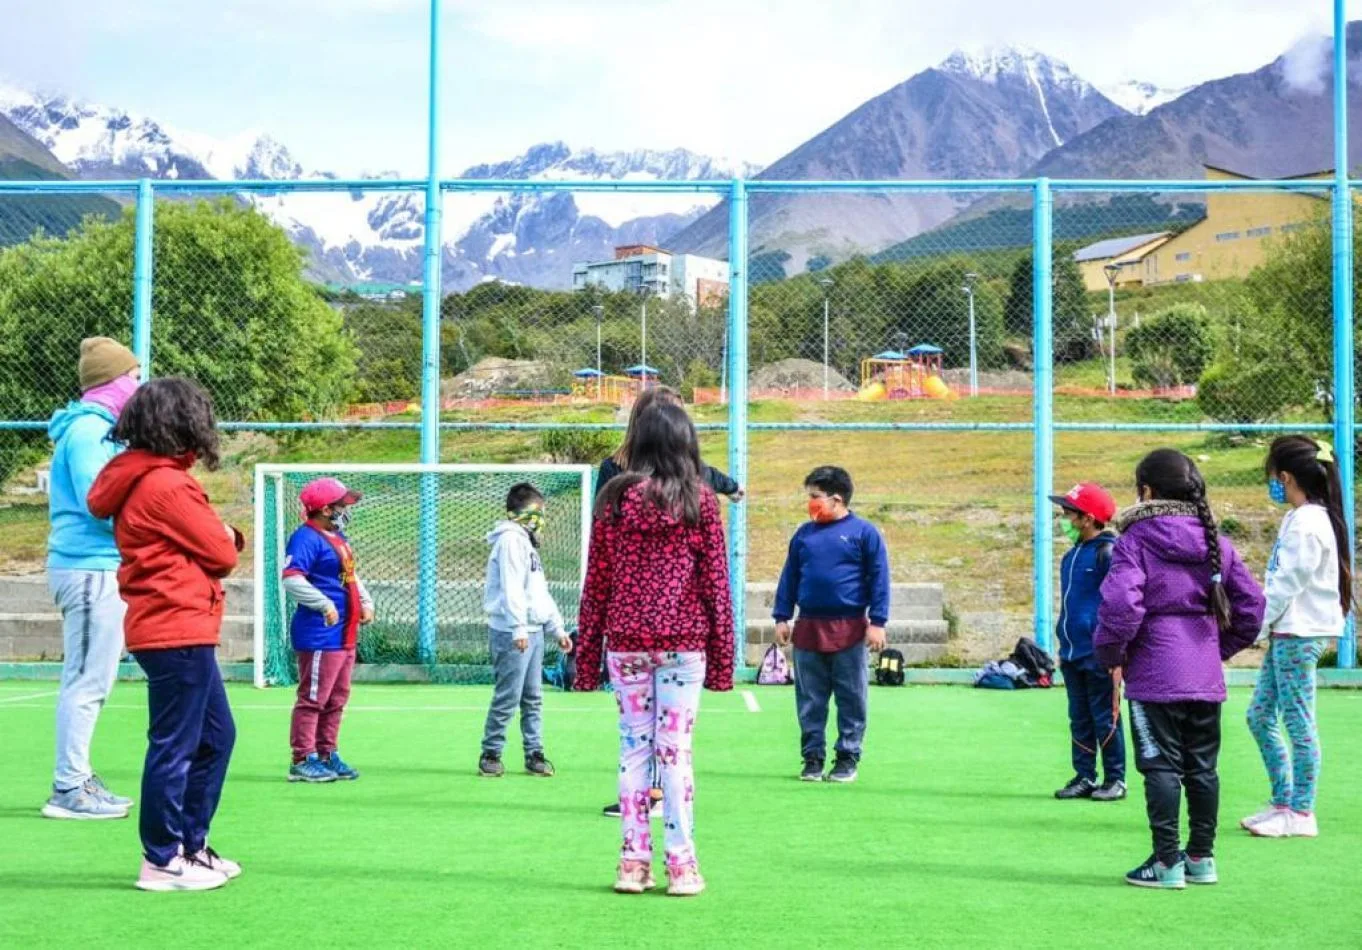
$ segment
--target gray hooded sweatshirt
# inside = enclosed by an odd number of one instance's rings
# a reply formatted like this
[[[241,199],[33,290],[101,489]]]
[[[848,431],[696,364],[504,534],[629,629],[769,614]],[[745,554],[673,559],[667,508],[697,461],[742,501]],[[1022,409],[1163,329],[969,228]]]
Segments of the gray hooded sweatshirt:
[[[560,612],[550,593],[539,553],[532,543],[528,531],[517,523],[507,520],[498,523],[487,537],[491,550],[488,563],[484,603],[489,625],[493,630],[510,632],[515,640],[528,639],[530,634],[542,628],[546,635],[557,638],[563,635],[564,624]]]

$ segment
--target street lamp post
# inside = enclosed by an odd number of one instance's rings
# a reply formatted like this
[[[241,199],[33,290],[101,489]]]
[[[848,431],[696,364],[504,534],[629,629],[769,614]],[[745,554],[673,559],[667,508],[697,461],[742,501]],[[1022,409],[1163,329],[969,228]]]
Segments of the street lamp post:
[[[643,366],[648,367],[646,354],[647,342],[647,297],[645,293],[641,307],[641,346],[640,361]]]
[[[830,289],[835,283],[831,278],[825,277],[817,281],[823,287],[823,398],[826,402],[830,397],[830,368],[829,324],[830,320],[829,297]]]
[[[1104,270],[1109,286],[1109,305],[1107,325],[1110,336],[1110,360],[1109,393],[1114,396],[1116,391],[1116,335],[1117,323],[1114,305],[1114,291],[1117,277],[1121,269],[1120,265],[1113,263],[1109,263],[1104,266]]]
[[[969,304],[969,383],[971,397],[978,397],[977,344],[974,282],[979,276],[975,273],[965,273],[964,278],[965,282],[961,292],[967,295]]]
[[[598,375],[597,381],[599,387],[603,378],[602,351],[602,327],[604,312],[604,307],[600,305],[591,307],[595,316],[597,333],[596,334],[596,368]]]

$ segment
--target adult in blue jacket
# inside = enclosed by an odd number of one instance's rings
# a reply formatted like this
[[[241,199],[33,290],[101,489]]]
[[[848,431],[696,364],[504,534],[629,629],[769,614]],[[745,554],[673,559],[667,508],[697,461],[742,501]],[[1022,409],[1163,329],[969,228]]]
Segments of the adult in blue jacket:
[[[126,817],[133,800],[109,792],[91,766],[90,747],[98,716],[112,688],[124,645],[124,605],[115,576],[121,562],[111,521],[93,517],[86,499],[96,477],[118,450],[109,437],[120,412],[138,385],[139,365],[134,353],[112,339],[97,337],[82,341],[79,362],[81,398],[55,413],[48,427],[54,447],[50,473],[50,525],[47,566],[50,591],[63,616],[64,663],[56,717],[56,759],[51,796],[42,809],[43,816],[60,819],[114,819]]]

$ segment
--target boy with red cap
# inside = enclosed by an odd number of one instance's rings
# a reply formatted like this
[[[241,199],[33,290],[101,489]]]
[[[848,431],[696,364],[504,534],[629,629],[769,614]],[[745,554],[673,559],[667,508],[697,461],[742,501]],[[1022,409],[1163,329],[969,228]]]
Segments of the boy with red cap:
[[[288,538],[282,583],[287,596],[298,605],[291,622],[291,641],[299,663],[299,686],[291,724],[292,764],[288,773],[288,781],[316,783],[358,779],[359,773],[342,760],[336,749],[343,710],[349,698],[359,627],[374,620],[374,604],[357,573],[354,552],[344,532],[350,516],[349,510],[363,495],[328,476],[307,484],[299,495],[306,521]]]
[[[1100,587],[1108,572],[1115,535],[1106,528],[1116,514],[1117,506],[1111,495],[1095,483],[1080,483],[1063,495],[1051,496],[1051,501],[1062,508],[1062,531],[1073,544],[1061,561],[1061,609],[1057,626],[1060,666],[1068,699],[1074,776],[1054,797],[1065,800],[1087,798],[1099,801],[1113,801],[1125,798],[1125,748],[1112,675],[1094,657],[1093,639],[1101,598]],[[1097,755],[1102,754],[1104,784],[1097,785]]]

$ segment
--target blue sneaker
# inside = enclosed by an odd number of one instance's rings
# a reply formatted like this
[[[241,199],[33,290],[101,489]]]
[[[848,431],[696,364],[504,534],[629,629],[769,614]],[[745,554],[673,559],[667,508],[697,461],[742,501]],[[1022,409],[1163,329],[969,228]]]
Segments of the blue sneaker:
[[[336,781],[338,775],[314,753],[307,756],[304,761],[292,764],[288,772],[288,782],[317,783],[327,783]]]
[[[1187,883],[1199,885],[1209,885],[1218,883],[1218,877],[1214,856],[1208,856],[1201,858],[1193,858],[1184,851],[1182,857],[1185,864],[1185,875]]]
[[[1156,856],[1151,855],[1145,863],[1128,873],[1125,877],[1126,882],[1135,886],[1159,889],[1186,889],[1185,864],[1181,857],[1171,866],[1166,865],[1159,861]]]
[[[337,751],[332,751],[324,763],[335,775],[338,780],[353,780],[358,779],[360,773],[341,759]]]

